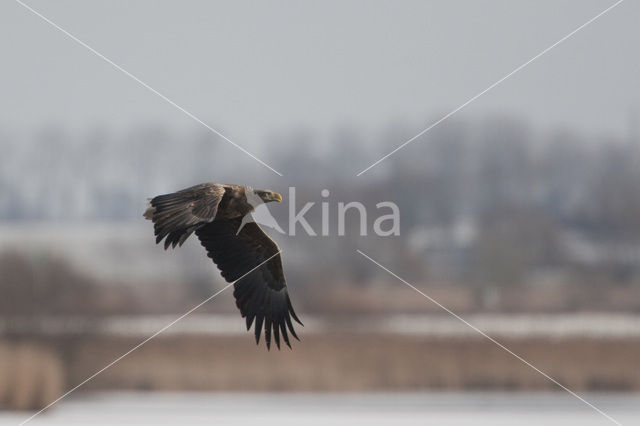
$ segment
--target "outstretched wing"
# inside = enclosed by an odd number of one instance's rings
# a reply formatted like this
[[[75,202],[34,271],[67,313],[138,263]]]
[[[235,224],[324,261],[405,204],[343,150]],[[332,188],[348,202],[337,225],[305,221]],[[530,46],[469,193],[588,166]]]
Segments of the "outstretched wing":
[[[149,200],[149,206],[144,214],[145,218],[153,221],[157,244],[166,237],[164,245],[165,249],[171,246],[182,245],[187,238],[198,228],[214,220],[220,202],[225,192],[223,185],[212,183],[204,183],[174,193],[157,196]]]
[[[218,220],[207,224],[196,230],[196,234],[207,251],[209,256],[216,264],[227,282],[234,282],[234,297],[249,331],[255,319],[255,331],[256,343],[259,343],[261,331],[264,323],[266,347],[270,348],[272,330],[276,344],[280,349],[280,333],[287,345],[291,347],[286,329],[298,340],[290,317],[302,325],[294,311],[287,291],[279,247],[255,222],[246,223],[236,236],[242,218],[228,220]]]

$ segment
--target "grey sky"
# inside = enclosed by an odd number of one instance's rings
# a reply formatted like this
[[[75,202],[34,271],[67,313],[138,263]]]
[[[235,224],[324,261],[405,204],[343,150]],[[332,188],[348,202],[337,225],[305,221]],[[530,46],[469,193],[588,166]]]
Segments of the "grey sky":
[[[303,124],[323,133],[347,122],[374,132],[395,121],[406,121],[418,132],[439,115],[453,109],[610,5],[614,0],[528,1],[392,1],[303,2],[113,1],[105,2],[28,0],[28,4],[243,146],[257,146],[268,132]],[[0,2],[0,50],[2,57],[0,76],[0,125],[22,129],[55,122],[80,129],[96,124],[119,127],[142,121],[161,121],[173,127],[198,126],[193,121],[14,2]],[[627,1],[465,109],[462,116],[478,117],[505,112],[525,118],[543,129],[567,125],[588,134],[612,133],[623,137],[629,133],[631,117],[640,115],[640,26],[640,2]]]

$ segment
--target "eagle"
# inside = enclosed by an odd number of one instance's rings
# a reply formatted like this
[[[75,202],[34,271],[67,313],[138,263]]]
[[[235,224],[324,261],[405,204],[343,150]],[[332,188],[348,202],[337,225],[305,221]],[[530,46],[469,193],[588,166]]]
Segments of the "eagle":
[[[280,350],[280,334],[286,344],[291,348],[287,330],[298,340],[291,318],[302,325],[293,308],[287,289],[279,247],[261,228],[255,221],[246,220],[258,203],[281,202],[283,197],[278,193],[267,190],[255,190],[247,186],[213,183],[203,183],[170,194],[160,195],[150,199],[144,217],[153,222],[157,245],[164,239],[164,249],[179,247],[194,232],[226,281],[233,284],[236,303],[249,331],[255,320],[255,340],[258,345],[263,325],[267,349],[270,349],[272,331],[276,345]]]

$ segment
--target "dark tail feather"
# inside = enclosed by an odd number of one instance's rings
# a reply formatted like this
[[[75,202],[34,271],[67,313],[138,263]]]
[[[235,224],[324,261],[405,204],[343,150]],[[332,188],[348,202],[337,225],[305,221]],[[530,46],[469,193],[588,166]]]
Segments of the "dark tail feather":
[[[159,196],[149,199],[148,206],[143,216],[154,223],[154,230],[156,237],[156,243],[160,243],[166,237],[164,248],[175,247],[183,244],[186,239],[197,229],[202,225],[201,220],[193,215],[190,208],[191,199],[187,199],[179,192]]]

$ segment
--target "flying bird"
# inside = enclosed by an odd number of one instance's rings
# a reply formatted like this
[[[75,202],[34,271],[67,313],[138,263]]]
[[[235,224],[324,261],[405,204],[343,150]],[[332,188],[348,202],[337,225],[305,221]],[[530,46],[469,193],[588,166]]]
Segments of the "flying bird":
[[[194,232],[227,282],[234,283],[234,296],[242,317],[246,318],[247,331],[254,324],[256,344],[258,345],[263,325],[266,345],[270,349],[272,331],[276,346],[280,349],[280,334],[286,344],[291,347],[287,331],[298,340],[291,318],[302,325],[293,308],[287,290],[279,247],[260,227],[256,222],[242,220],[256,208],[256,199],[261,202],[282,202],[282,196],[276,192],[265,190],[254,190],[246,186],[212,183],[203,183],[176,192],[151,198],[143,217],[153,222],[157,244],[164,240],[164,248],[180,246]]]

